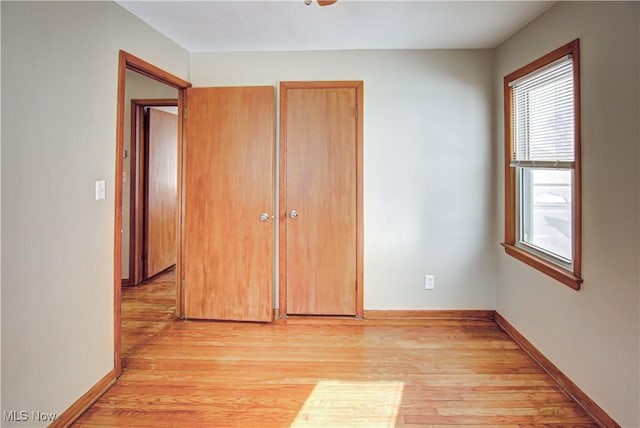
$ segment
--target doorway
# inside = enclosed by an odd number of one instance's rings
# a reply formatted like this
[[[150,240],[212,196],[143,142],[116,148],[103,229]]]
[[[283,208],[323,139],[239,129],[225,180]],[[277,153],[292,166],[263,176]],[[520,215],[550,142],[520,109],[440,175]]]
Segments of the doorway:
[[[122,373],[122,289],[123,279],[129,272],[128,266],[124,266],[129,261],[129,255],[123,258],[123,236],[129,222],[123,224],[123,196],[129,191],[129,186],[124,187],[124,183],[130,178],[130,172],[125,170],[125,159],[129,154],[129,150],[125,150],[125,136],[126,118],[131,116],[125,113],[131,103],[127,101],[127,77],[134,76],[138,78],[144,77],[173,90],[172,95],[164,98],[177,98],[178,118],[181,114],[183,93],[191,84],[151,64],[124,51],[120,51],[118,71],[118,90],[117,107],[115,180],[114,250],[114,364],[117,377]],[[182,150],[182,126],[181,121],[177,121],[177,175],[180,176],[180,162]],[[176,293],[176,316],[181,316],[180,294],[179,290],[180,284],[177,280],[175,285]],[[176,259],[176,278],[180,277],[181,268],[180,257],[180,248],[178,245]],[[178,208],[177,212],[176,225],[180,224],[182,214]],[[178,242],[180,241],[180,230],[177,226],[176,234]],[[180,200],[180,186],[177,186],[177,199]],[[129,200],[130,195],[126,195],[125,201]],[[129,96],[130,99],[137,96]]]
[[[123,263],[128,258],[128,286],[137,285],[166,270],[175,265],[178,244],[176,219],[177,211],[177,129],[178,125],[177,106],[177,99],[132,99],[131,104],[131,133],[128,156],[129,160],[129,217],[128,248],[126,241],[127,236],[126,229],[123,238]],[[126,195],[124,195],[124,215],[126,224],[127,220]]]
[[[363,209],[362,205],[363,81],[343,82],[280,82],[280,217],[279,221],[280,283],[279,315],[337,315],[363,317]]]

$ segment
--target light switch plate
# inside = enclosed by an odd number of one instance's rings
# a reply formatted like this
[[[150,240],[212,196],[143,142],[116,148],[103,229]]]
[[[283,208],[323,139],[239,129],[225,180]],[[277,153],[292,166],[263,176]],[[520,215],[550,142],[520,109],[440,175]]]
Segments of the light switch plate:
[[[106,197],[106,180],[97,180],[95,183],[95,198],[97,201],[100,200],[104,200]]]

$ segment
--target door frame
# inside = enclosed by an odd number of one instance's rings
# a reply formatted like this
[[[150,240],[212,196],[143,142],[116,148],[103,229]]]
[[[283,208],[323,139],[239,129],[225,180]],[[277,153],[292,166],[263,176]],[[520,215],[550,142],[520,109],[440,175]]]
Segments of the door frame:
[[[165,71],[125,51],[119,50],[117,98],[115,171],[114,186],[114,284],[114,366],[116,377],[120,376],[122,372],[121,345],[122,333],[122,312],[121,308],[122,292],[122,209],[124,136],[125,86],[127,69],[177,89],[179,93],[178,100],[178,176],[177,236],[178,246],[177,250],[176,277],[176,310],[178,317],[182,316],[181,288],[182,252],[182,212],[183,208],[182,189],[183,126],[182,121],[185,90],[193,85],[189,82]]]
[[[178,98],[174,99],[132,99],[131,104],[131,131],[129,156],[130,162],[130,171],[129,175],[130,185],[130,213],[129,236],[129,285],[136,285],[141,283],[144,279],[142,258],[144,246],[145,224],[147,220],[147,209],[144,189],[148,180],[147,160],[145,155],[146,145],[144,123],[144,109],[148,107],[169,107],[178,106]],[[180,121],[178,116],[176,120]]]
[[[356,305],[355,312],[357,318],[364,318],[363,299],[364,282],[363,255],[363,240],[364,236],[363,219],[363,99],[364,85],[363,81],[282,81],[280,85],[280,157],[279,164],[280,168],[279,183],[279,306],[278,314],[280,318],[287,318],[287,229],[286,225],[287,203],[286,195],[287,149],[287,90],[292,89],[341,89],[348,88],[356,90],[356,256]]]

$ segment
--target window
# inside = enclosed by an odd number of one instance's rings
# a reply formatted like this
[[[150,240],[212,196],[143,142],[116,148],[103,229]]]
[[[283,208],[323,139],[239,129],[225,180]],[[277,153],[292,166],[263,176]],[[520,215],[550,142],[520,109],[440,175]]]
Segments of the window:
[[[581,273],[581,200],[579,40],[575,40],[504,77],[505,117],[505,241],[503,245],[507,253],[548,275],[575,289],[579,289],[582,282]]]

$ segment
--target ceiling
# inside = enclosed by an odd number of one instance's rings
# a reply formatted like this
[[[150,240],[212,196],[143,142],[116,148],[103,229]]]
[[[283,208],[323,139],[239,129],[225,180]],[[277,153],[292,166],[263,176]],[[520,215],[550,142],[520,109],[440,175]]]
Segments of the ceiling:
[[[340,0],[332,6],[321,7],[314,1],[308,7],[303,0],[221,1],[138,1],[116,0],[120,5],[192,53],[230,51],[309,50],[364,49],[471,49],[494,48],[553,4],[548,1],[413,1]]]

